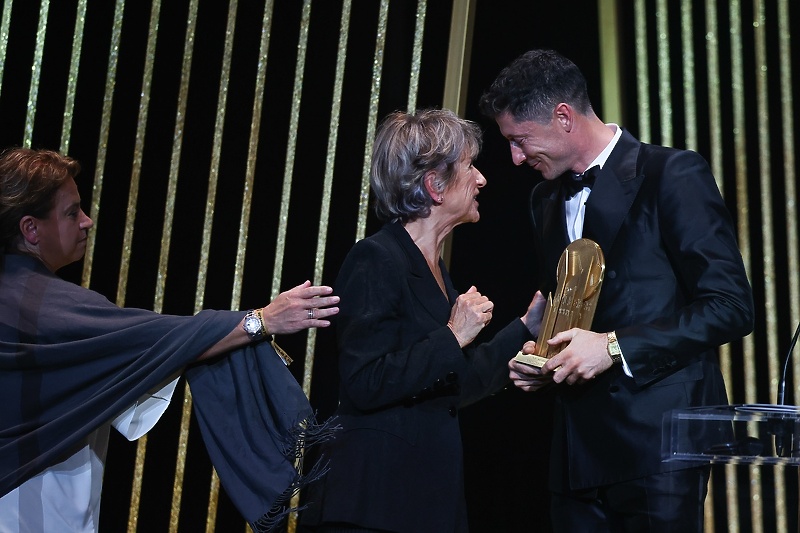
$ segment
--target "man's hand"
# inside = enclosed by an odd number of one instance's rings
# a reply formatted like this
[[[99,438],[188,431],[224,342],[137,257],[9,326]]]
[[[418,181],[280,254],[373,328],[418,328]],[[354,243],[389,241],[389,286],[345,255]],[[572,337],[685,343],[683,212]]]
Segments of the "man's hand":
[[[541,369],[511,359],[508,364],[509,370],[509,376],[515,386],[527,392],[535,391],[553,382],[553,377],[552,373],[545,374]],[[526,354],[533,354],[535,350],[535,342],[529,340],[523,347],[522,352]]]
[[[525,314],[521,319],[533,336],[538,338],[544,313],[546,307],[547,301],[539,290],[537,291],[534,296]]]
[[[612,361],[607,351],[608,341],[606,334],[593,332],[576,328],[572,328],[556,335],[546,342],[553,346],[563,343],[568,343],[566,347],[547,361],[541,369],[543,373],[552,373],[552,378],[555,383],[565,382],[569,385],[580,384],[592,379],[612,366]]]

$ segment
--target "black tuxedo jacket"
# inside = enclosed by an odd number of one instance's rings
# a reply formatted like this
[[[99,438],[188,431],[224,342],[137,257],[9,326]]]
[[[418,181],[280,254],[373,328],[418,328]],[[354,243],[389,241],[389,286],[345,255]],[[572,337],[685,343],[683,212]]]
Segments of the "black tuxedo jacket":
[[[718,363],[716,347],[747,335],[753,328],[753,299],[730,217],[706,161],[694,152],[643,144],[625,130],[596,179],[586,204],[583,237],[596,241],[604,252],[606,271],[592,327],[595,332],[616,331],[622,353],[634,377],[627,376],[618,364],[585,385],[560,385],[556,406],[551,467],[551,489],[558,491],[589,488],[685,467],[677,462],[662,462],[663,416],[674,409],[727,403],[725,387]],[[565,220],[564,197],[560,180],[542,182],[532,192],[531,207],[544,294],[555,290],[557,262],[568,243]]]
[[[309,494],[310,506],[302,515],[302,524],[345,523],[394,532],[425,533],[461,532],[467,530],[463,485],[463,459],[457,409],[500,390],[509,383],[507,363],[531,336],[521,320],[515,319],[488,342],[463,351],[447,326],[451,308],[458,294],[440,261],[448,296],[443,295],[419,249],[400,223],[388,223],[376,234],[358,242],[346,257],[335,284],[335,293],[341,297],[340,311],[335,320],[339,348],[340,394],[337,421],[343,428],[325,451],[330,460],[330,471]]]

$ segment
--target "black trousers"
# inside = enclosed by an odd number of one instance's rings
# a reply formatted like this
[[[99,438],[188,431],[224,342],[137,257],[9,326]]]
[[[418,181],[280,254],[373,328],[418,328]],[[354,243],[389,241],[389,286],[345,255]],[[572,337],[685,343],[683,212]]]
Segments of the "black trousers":
[[[701,533],[703,529],[704,505],[710,471],[709,466],[654,475],[589,490],[563,494],[552,494],[551,513],[553,528],[556,533],[582,533],[590,531],[594,533]]]

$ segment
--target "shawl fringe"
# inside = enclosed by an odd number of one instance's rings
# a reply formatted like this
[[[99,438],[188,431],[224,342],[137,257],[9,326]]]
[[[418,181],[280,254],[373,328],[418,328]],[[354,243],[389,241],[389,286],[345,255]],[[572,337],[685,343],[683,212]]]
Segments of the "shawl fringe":
[[[322,443],[332,440],[335,436],[336,431],[340,430],[342,426],[335,424],[335,417],[329,419],[321,424],[316,421],[316,416],[312,415],[292,426],[288,432],[284,444],[283,453],[285,457],[289,458],[302,459],[304,454],[304,450],[312,448]]]
[[[329,461],[323,456],[316,460],[307,473],[303,474],[303,459],[306,451],[317,445],[335,438],[335,432],[342,428],[336,423],[333,417],[321,424],[317,423],[315,416],[305,418],[291,429],[284,450],[284,454],[287,459],[293,458],[295,462],[297,473],[291,484],[276,500],[271,508],[257,520],[249,524],[255,533],[271,533],[284,524],[290,514],[300,512],[309,505],[291,506],[291,500],[304,488],[322,478],[329,471]]]

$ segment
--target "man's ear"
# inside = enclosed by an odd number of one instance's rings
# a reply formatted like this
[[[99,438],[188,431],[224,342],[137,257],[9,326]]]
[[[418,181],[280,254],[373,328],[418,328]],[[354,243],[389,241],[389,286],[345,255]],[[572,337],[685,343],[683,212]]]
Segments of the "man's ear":
[[[556,121],[562,128],[565,132],[569,132],[572,128],[573,124],[573,110],[571,106],[565,103],[559,103],[554,110],[554,118]]]
[[[441,204],[443,199],[442,193],[437,190],[434,183],[435,182],[436,174],[436,170],[429,170],[425,175],[423,179],[425,187],[428,193],[432,199],[435,204]]]
[[[38,220],[34,217],[26,214],[20,221],[19,225],[21,234],[26,242],[32,245],[37,245],[39,241],[39,238],[37,230],[37,226]]]

